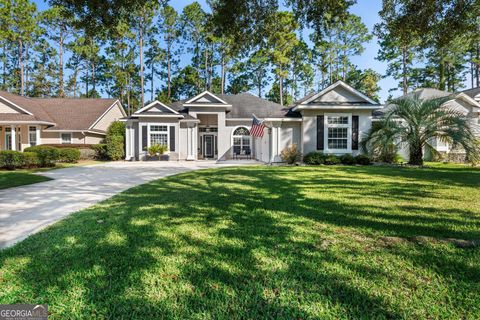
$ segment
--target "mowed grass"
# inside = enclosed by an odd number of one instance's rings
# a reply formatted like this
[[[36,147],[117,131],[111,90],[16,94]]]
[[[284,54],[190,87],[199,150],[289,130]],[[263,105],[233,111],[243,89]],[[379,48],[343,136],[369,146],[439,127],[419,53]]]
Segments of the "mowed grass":
[[[0,189],[4,189],[14,187],[42,182],[47,181],[52,179],[46,177],[32,174],[28,172],[18,171],[0,171]]]
[[[0,252],[0,303],[48,303],[52,319],[320,319],[440,319],[480,319],[480,248],[457,248],[451,243],[434,240],[443,238],[480,239],[480,171],[474,168],[441,166],[431,169],[338,166],[334,167],[254,167],[226,168],[181,174],[131,189],[91,208],[75,214],[12,248]],[[412,241],[415,236],[434,237],[424,241]],[[390,241],[388,237],[399,237],[405,241]]]

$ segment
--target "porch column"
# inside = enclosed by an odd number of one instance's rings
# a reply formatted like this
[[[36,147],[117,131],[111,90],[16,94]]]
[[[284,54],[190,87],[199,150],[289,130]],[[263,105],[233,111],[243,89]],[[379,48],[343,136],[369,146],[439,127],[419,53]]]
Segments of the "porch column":
[[[125,160],[129,160],[130,156],[130,151],[131,147],[130,142],[130,128],[127,123],[125,128],[126,132],[125,133]]]
[[[36,144],[37,146],[41,144],[41,138],[40,136],[41,132],[41,128],[40,126],[36,126]]]
[[[194,129],[190,123],[188,123],[187,126],[187,156],[186,160],[192,161],[195,160],[194,153]]]
[[[12,150],[17,150],[16,141],[16,126],[12,125],[11,126],[11,140]]]

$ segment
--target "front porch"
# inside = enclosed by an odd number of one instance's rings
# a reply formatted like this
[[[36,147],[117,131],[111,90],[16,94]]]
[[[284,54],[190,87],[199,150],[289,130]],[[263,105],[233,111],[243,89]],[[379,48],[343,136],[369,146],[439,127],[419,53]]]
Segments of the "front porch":
[[[40,137],[41,125],[31,124],[10,123],[8,124],[0,124],[0,150],[10,150],[23,151],[25,148],[41,144]]]

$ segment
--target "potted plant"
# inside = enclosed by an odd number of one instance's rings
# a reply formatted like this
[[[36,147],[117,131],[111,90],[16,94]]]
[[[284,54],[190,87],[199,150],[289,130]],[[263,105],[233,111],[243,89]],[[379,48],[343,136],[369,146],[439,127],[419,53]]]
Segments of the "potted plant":
[[[147,149],[148,155],[148,160],[158,160],[167,161],[169,160],[169,156],[164,153],[169,150],[167,145],[154,144]]]

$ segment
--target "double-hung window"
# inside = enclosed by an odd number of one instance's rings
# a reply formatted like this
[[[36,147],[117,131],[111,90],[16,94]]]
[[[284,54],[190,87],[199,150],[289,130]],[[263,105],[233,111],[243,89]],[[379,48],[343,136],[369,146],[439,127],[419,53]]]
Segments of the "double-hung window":
[[[72,142],[72,134],[70,133],[61,133],[61,143],[64,144],[71,144]]]
[[[166,125],[151,125],[150,128],[150,146],[155,145],[164,145],[169,146],[169,137],[168,126]]]
[[[328,115],[326,120],[327,130],[327,143],[328,149],[333,150],[345,150],[349,149],[349,142],[350,118],[348,115]]]
[[[37,142],[37,128],[34,126],[29,126],[28,136],[29,138],[29,142],[30,146],[36,146]]]

